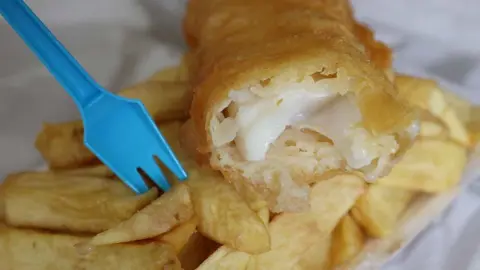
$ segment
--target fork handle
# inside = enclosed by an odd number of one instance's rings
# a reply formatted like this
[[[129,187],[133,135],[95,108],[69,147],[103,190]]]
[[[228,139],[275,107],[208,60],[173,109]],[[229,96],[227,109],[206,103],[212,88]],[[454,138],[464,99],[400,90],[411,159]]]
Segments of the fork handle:
[[[10,25],[30,48],[43,63],[50,72],[70,95],[81,110],[102,93],[102,89],[55,37],[41,21],[26,4],[23,0],[0,0],[0,13]]]

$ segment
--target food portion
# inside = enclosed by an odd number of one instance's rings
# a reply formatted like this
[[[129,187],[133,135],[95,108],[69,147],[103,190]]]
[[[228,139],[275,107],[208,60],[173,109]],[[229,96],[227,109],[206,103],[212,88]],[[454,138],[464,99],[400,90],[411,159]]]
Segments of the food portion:
[[[374,41],[368,29],[355,23],[348,1],[309,1],[297,2],[284,0],[266,1],[224,1],[199,0],[189,2],[184,27],[191,51],[190,74],[194,93],[191,115],[199,141],[198,151],[210,154],[212,167],[221,171],[229,181],[246,181],[267,201],[271,210],[277,213],[285,211],[296,212],[305,210],[308,205],[308,184],[323,180],[331,170],[361,171],[370,182],[388,173],[393,160],[402,147],[409,147],[408,142],[418,133],[413,109],[397,97],[397,91],[387,75],[390,68],[389,51]]]
[[[466,121],[456,115],[464,108],[451,106],[450,98],[435,85],[416,92],[416,83],[422,79],[397,75],[399,95],[405,96],[406,102],[423,110],[419,121],[420,131],[408,148],[400,148],[399,158],[386,175],[378,177],[374,183],[369,183],[365,173],[346,170],[336,164],[344,162],[342,154],[332,146],[330,139],[315,133],[289,129],[283,132],[277,140],[285,144],[291,138],[301,138],[304,147],[315,138],[318,145],[315,151],[328,165],[321,177],[313,178],[305,174],[303,179],[308,195],[308,204],[302,211],[276,213],[250,183],[242,178],[225,178],[222,174],[208,168],[209,163],[204,154],[195,151],[199,137],[193,136],[191,120],[159,122],[159,127],[189,174],[189,181],[182,183],[173,183],[174,187],[167,193],[159,195],[155,188],[142,195],[135,195],[102,164],[90,165],[75,162],[73,167],[42,172],[26,172],[9,175],[0,186],[0,214],[3,223],[0,232],[0,269],[32,269],[47,270],[54,263],[64,269],[183,269],[187,270],[232,269],[246,270],[267,269],[343,269],[365,252],[365,246],[373,239],[381,240],[399,232],[398,223],[407,209],[416,202],[419,195],[436,193],[450,190],[458,183],[471,143],[458,141],[460,137],[451,134],[470,134],[465,127],[473,117]],[[184,68],[169,69],[156,75],[158,80],[168,80],[169,76],[177,78],[184,76]],[[346,105],[350,100],[329,103],[324,109],[333,110]],[[68,146],[58,158],[73,156],[77,148]],[[453,111],[451,118],[442,118],[437,107],[441,103],[445,112]],[[74,145],[81,143],[71,134],[62,138]],[[268,154],[279,152],[275,141]],[[379,253],[388,254],[394,249],[383,250],[379,244]],[[414,98],[409,94],[422,92],[428,93]],[[307,160],[302,160],[301,165],[308,166]],[[53,142],[57,137],[49,137]]]
[[[172,189],[163,195],[155,188],[137,196],[83,146],[83,129],[80,121],[46,125],[37,137],[36,146],[49,164],[48,171],[12,173],[0,186],[0,269],[97,269],[134,270],[138,269],[231,270],[316,270],[355,269],[355,263],[376,254],[387,256],[400,248],[408,240],[402,221],[429,199],[455,190],[480,129],[476,107],[444,90],[432,81],[394,73],[391,64],[391,50],[382,43],[375,40],[371,29],[354,21],[348,1],[234,0],[191,0],[184,23],[186,36],[191,49],[179,67],[170,67],[152,75],[148,80],[121,92],[124,96],[141,98],[189,175],[188,181],[180,183],[171,178]]]

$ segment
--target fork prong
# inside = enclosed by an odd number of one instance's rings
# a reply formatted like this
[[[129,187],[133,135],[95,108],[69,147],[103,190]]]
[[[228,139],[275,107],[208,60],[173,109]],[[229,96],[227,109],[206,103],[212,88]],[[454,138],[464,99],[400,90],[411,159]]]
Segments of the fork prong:
[[[143,178],[137,170],[130,170],[126,174],[124,170],[115,170],[113,167],[109,166],[112,170],[124,183],[125,184],[138,194],[146,193],[149,189]]]
[[[158,134],[162,142],[158,147],[160,148],[155,150],[155,154],[156,153],[158,158],[176,177],[181,181],[185,180],[187,178],[187,174],[186,172],[175,155],[167,142],[164,138],[160,131],[158,131]]]
[[[165,192],[166,192],[170,189],[170,185],[167,179],[163,173],[161,169],[157,164],[153,156],[149,156],[151,157],[145,160],[141,165],[141,169],[145,172],[152,181]]]

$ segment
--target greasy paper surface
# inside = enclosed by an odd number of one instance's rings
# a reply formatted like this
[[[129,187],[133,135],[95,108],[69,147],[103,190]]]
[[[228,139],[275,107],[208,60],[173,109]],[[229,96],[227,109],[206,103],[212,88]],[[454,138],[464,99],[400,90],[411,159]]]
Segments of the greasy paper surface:
[[[86,0],[81,1],[69,0],[27,0],[34,10],[74,55],[101,84],[113,91],[147,77],[156,70],[177,62],[184,48],[180,28],[184,0],[106,0],[102,1]],[[394,1],[372,0],[367,1],[353,0],[359,18],[376,29],[378,37],[393,46],[395,53],[395,67],[401,72],[438,79],[445,87],[475,102],[480,104],[480,92],[475,91],[480,85],[480,35],[476,28],[480,23],[478,12],[480,4],[477,0],[450,1],[446,0],[402,0]],[[8,26],[0,20],[0,60],[0,152],[0,178],[13,171],[35,168],[44,165],[33,147],[34,138],[43,121],[58,121],[71,119],[78,116],[73,103],[56,82]],[[473,158],[464,178],[464,186],[469,182],[475,182],[469,187],[460,189],[460,195],[453,204],[405,248],[386,264],[382,269],[394,270],[409,269],[432,269],[447,270],[480,269],[480,261],[473,258],[480,255],[480,170],[480,158]],[[365,260],[359,269],[379,269],[374,260]],[[405,228],[408,235],[423,222],[428,222],[420,219],[412,225],[408,223]],[[431,207],[438,209],[441,202]],[[446,194],[445,203],[450,195]]]

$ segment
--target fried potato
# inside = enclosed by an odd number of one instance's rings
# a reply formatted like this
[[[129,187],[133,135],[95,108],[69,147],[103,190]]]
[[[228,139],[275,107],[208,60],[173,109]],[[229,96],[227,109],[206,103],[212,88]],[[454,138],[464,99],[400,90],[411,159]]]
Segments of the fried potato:
[[[193,270],[197,268],[203,262],[213,253],[219,248],[219,244],[205,237],[201,234],[199,232],[195,232],[189,239],[178,255],[178,257],[181,263],[183,270]]]
[[[340,265],[346,263],[354,257],[361,251],[366,240],[363,232],[359,226],[355,221],[350,215],[345,215],[337,225],[333,232],[332,237],[331,256],[333,265]]]
[[[188,187],[184,183],[173,187],[169,192],[164,194],[147,206],[133,215],[128,219],[109,229],[96,235],[90,242],[91,245],[102,245],[118,243],[122,243],[151,238],[160,235],[189,220],[193,217],[193,209]]]
[[[82,176],[89,176],[93,177],[110,178],[115,176],[115,175],[108,167],[102,164],[98,165],[91,166],[67,170],[56,171],[57,173],[61,173],[69,175]]]
[[[9,270],[30,270],[34,269],[39,270],[59,269],[66,270],[70,269],[107,270],[132,270],[143,269],[148,270],[181,269],[179,262],[175,255],[173,248],[166,244],[158,242],[154,242],[142,244],[136,244],[114,245],[102,247],[98,247],[85,254],[80,253],[77,245],[89,239],[88,237],[46,233],[38,231],[16,229],[3,226],[0,229],[0,269]]]
[[[311,188],[310,195],[310,210],[306,212],[296,213],[283,213],[275,217],[269,226],[269,231],[271,238],[271,250],[261,254],[257,255],[248,263],[255,266],[251,269],[329,269],[330,264],[329,253],[330,255],[331,233],[339,221],[349,210],[354,204],[358,197],[364,192],[365,184],[363,179],[355,175],[344,174],[335,176],[330,179],[318,182]]]
[[[83,124],[81,120],[56,124],[44,123],[41,130],[37,136],[35,143],[36,148],[48,164],[50,168],[57,169],[64,169],[75,168],[81,166],[88,166],[93,163],[98,162],[93,154],[86,147],[83,142]]]
[[[395,228],[397,220],[406,208],[417,192],[393,187],[384,186],[377,184],[371,184],[366,193],[361,196],[357,201],[351,211],[351,213],[357,223],[361,225],[369,236],[374,237],[384,237],[391,233]]]
[[[49,172],[30,172],[10,175],[1,186],[1,191],[5,207],[5,220],[7,224],[14,226],[28,227],[55,230],[68,230],[74,232],[83,232],[96,233],[104,231],[128,218],[156,198],[158,194],[157,190],[153,189],[146,193],[138,196],[122,183],[111,179],[89,177],[71,176]]]
[[[249,253],[260,253],[268,250],[270,246],[270,238],[265,224],[256,213],[248,205],[229,183],[223,180],[218,173],[208,170],[199,170],[189,171],[189,180],[187,183],[191,188],[192,200],[196,215],[200,218],[199,229],[200,232],[219,243],[224,244],[237,250]]]
[[[434,116],[443,121],[448,128],[450,134],[450,138],[466,146],[470,144],[469,136],[463,123],[459,119],[459,117],[456,112],[445,99],[444,91],[440,89],[438,85],[435,81],[397,74],[395,81],[400,98],[411,104],[429,112]]]
[[[439,192],[447,190],[453,187],[460,181],[463,170],[467,160],[467,151],[465,147],[454,142],[431,139],[418,139],[412,146],[392,169],[388,175],[377,180],[378,184],[399,188],[409,189],[414,191],[435,192]]]
[[[244,252],[234,250],[226,246],[223,246],[218,249],[195,270],[246,270],[248,265],[250,261],[253,257],[249,254]]]
[[[170,82],[158,81],[146,81],[146,82],[135,85],[133,87],[127,88],[119,92],[119,95],[127,98],[138,99],[142,102],[149,113],[156,122],[162,122],[174,120],[183,120],[187,118],[192,97],[192,93],[188,89],[188,84],[185,82],[180,82],[174,81]]]
[[[472,103],[465,99],[457,95],[450,91],[443,91],[443,95],[444,95],[447,103],[455,112],[459,120],[464,124],[468,123],[470,120],[471,114],[470,114],[472,107]]]
[[[467,125],[470,136],[472,143],[477,144],[480,140],[480,106],[475,106],[471,109],[469,121]]]
[[[223,246],[218,249],[207,259],[202,262],[202,264],[195,270],[206,270],[215,269],[219,270],[223,269],[227,270],[231,269],[234,270],[249,269],[248,264],[252,262],[251,258],[253,258],[249,253],[243,252],[235,250],[226,246]],[[269,209],[266,204],[265,207],[261,208],[257,211],[257,214],[267,227],[269,223],[270,215]]]
[[[180,64],[176,66],[173,66],[165,68],[153,74],[149,79],[149,81],[164,81],[168,82],[171,81],[176,82],[180,82],[187,81],[188,79],[188,68],[185,56],[184,58]]]
[[[269,228],[272,246],[270,251],[255,256],[249,264],[254,265],[251,269],[261,270],[274,269],[278,270],[303,269],[328,269],[329,261],[330,235],[320,231],[317,224],[316,215],[310,212],[306,213],[284,213],[279,215],[270,223]]]
[[[258,216],[262,221],[265,225],[269,225],[270,213],[268,206],[264,206],[266,207],[261,208],[258,210],[256,212]]]
[[[310,202],[311,212],[315,214],[319,229],[326,234],[330,234],[339,221],[348,211],[354,204],[358,197],[364,193],[366,188],[364,180],[359,176],[347,174],[337,175],[330,179],[318,182],[312,188],[310,194]]]
[[[198,224],[198,218],[194,216],[194,217],[187,221],[179,225],[172,230],[158,237],[158,240],[170,244],[174,248],[177,254],[181,252],[184,247],[188,242],[190,238],[196,231]]]
[[[81,120],[56,124],[44,124],[42,129],[36,138],[35,145],[37,149],[52,169],[66,169],[89,165],[97,161],[95,156],[85,146],[83,142],[83,125]],[[171,82],[147,81],[123,90],[118,93],[122,96],[141,100],[150,114],[156,122],[160,122],[183,119],[187,117],[189,108],[191,101],[191,94],[185,82]]]
[[[435,121],[421,121],[420,124],[420,130],[419,134],[418,134],[420,138],[431,138],[436,139],[443,138],[448,139],[448,130],[441,124]]]

